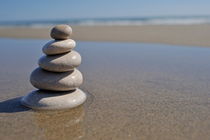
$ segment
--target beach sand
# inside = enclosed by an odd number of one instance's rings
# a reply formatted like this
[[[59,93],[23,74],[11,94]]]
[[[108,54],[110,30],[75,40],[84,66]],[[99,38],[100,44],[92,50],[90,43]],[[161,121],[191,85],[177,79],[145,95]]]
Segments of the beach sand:
[[[40,48],[49,40],[44,40],[0,39],[0,62],[1,66],[0,73],[0,136],[1,140],[21,140],[25,139],[36,140],[67,140],[71,139],[100,140],[155,140],[196,140],[200,139],[205,140],[210,140],[210,87],[209,83],[210,75],[210,48],[190,47],[155,44],[99,42],[77,42],[76,50],[81,53],[83,60],[79,69],[84,75],[84,83],[81,88],[88,94],[88,100],[83,106],[70,110],[50,112],[39,112],[33,111],[20,105],[20,98],[35,89],[29,82],[29,76],[33,69],[37,68],[37,60],[43,55]]]
[[[88,41],[104,41],[125,42],[133,42],[154,43],[169,44],[180,45],[197,46],[210,47],[210,25],[204,24],[199,25],[153,25],[131,26],[72,26],[73,30],[73,37],[75,40]],[[34,28],[28,27],[0,27],[0,37],[13,38],[36,38],[41,39],[46,38],[50,38],[49,35],[50,27],[38,27]]]

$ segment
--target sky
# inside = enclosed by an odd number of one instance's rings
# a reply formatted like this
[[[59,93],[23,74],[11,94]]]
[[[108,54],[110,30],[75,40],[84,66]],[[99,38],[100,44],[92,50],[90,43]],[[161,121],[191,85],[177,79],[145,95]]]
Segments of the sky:
[[[179,16],[192,15],[210,15],[210,0],[0,0],[0,21],[10,21],[33,20],[56,20],[63,19],[86,18],[96,18],[119,17],[133,17],[156,16],[166,16],[175,15]]]

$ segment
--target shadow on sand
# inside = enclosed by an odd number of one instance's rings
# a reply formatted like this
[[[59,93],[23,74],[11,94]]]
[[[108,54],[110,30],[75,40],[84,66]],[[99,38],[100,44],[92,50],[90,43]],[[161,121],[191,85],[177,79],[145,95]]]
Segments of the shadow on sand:
[[[0,102],[0,113],[10,113],[21,112],[30,110],[30,108],[25,107],[22,105],[21,105],[20,101],[22,97],[18,97],[16,98],[10,99]]]

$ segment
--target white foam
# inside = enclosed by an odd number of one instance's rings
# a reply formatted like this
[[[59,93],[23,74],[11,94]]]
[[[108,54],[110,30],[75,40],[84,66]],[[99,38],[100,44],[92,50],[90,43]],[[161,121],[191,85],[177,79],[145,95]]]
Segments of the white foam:
[[[196,24],[210,24],[210,16],[191,16],[181,17],[175,16],[177,17],[172,17],[168,16],[170,17],[153,17],[133,18],[110,18],[90,19],[70,19],[59,21],[60,20],[54,21],[35,21],[23,22],[25,21],[19,22],[10,22],[9,24],[7,23],[0,23],[0,27],[1,25],[4,26],[29,26],[35,28],[37,28],[49,26],[53,26],[57,24],[61,24],[78,25],[87,25],[91,26],[96,25],[139,25],[177,25],[181,24],[185,25]]]

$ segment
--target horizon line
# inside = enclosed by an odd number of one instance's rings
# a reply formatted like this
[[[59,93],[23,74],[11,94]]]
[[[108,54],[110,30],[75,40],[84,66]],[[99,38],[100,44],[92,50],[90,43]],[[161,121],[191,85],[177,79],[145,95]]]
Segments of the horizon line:
[[[128,19],[143,18],[141,19],[146,18],[165,18],[169,17],[174,18],[172,17],[177,18],[194,17],[210,17],[210,14],[205,14],[207,15],[203,14],[198,14],[200,15],[167,15],[151,16],[127,16],[111,17],[87,17],[77,18],[79,17],[70,18],[52,19],[34,19],[12,20],[4,20],[2,21],[0,20],[1,23],[8,22],[24,22],[39,21],[55,21],[70,20],[88,20],[92,19],[93,20],[108,19],[126,19],[130,18]]]

